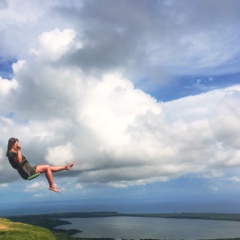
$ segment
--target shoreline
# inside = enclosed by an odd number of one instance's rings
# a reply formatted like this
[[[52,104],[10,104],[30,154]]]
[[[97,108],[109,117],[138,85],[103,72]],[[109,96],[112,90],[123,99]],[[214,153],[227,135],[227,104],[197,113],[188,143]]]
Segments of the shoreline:
[[[77,233],[81,233],[83,231],[76,229],[68,229],[68,230],[60,228],[63,225],[67,225],[72,223],[68,221],[67,222],[67,218],[87,218],[110,217],[136,217],[157,218],[161,218],[184,219],[208,220],[229,221],[240,221],[240,213],[235,214],[217,213],[158,213],[152,214],[146,213],[142,214],[138,213],[129,213],[107,212],[63,212],[61,213],[40,214],[32,215],[28,215],[14,216],[4,217],[12,221],[17,222],[21,222],[42,227],[46,228],[53,232],[62,233],[68,234],[68,235],[72,236]],[[226,240],[231,238],[225,238]],[[239,240],[240,238],[234,238]]]
[[[141,217],[160,218],[164,218],[187,219],[194,219],[213,220],[236,221],[240,221],[240,213],[188,213],[190,212],[182,213],[124,213],[103,211],[101,212],[62,212],[54,213],[40,214],[22,215],[4,216],[0,216],[1,217],[12,219],[31,218],[53,218],[57,219],[62,218],[86,218],[109,217],[119,217],[123,216],[128,217]]]

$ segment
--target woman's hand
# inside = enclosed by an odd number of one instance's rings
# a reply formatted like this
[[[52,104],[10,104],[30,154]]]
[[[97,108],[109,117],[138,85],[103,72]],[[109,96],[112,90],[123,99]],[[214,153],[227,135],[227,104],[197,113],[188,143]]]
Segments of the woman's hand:
[[[17,148],[16,152],[17,154],[15,160],[16,162],[21,163],[22,162],[22,158],[21,147],[22,146],[18,145],[15,147]]]

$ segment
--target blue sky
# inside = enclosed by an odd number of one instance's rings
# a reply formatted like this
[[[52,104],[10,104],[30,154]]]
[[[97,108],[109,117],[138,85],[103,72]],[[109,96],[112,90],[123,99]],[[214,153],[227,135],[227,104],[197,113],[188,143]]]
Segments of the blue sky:
[[[239,42],[240,4],[239,0],[205,0],[113,1],[109,0],[87,1],[0,0],[0,104],[1,116],[0,127],[1,131],[0,146],[0,181],[1,203],[16,206],[23,202],[42,203],[53,201],[60,205],[64,201],[97,204],[101,201],[124,204],[137,202],[150,203],[176,202],[209,203],[209,207],[216,201],[232,205],[235,210],[239,208],[238,201],[240,194],[240,132],[239,128],[240,110],[240,88],[239,79],[240,47]],[[44,175],[30,182],[23,181],[9,164],[5,156],[7,141],[12,135],[6,125],[5,119],[21,144],[25,155],[33,165],[41,164],[64,165],[75,159],[76,163],[70,172],[55,173],[55,183],[62,193],[58,194],[48,191],[48,185]],[[165,211],[157,206],[155,211]]]

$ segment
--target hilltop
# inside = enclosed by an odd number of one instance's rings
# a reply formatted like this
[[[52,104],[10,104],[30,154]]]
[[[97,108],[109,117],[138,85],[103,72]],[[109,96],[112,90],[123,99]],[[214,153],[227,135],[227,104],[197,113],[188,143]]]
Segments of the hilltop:
[[[18,222],[13,222],[7,219],[0,218],[0,239],[7,240],[27,240],[25,239],[32,240],[43,240],[41,239],[48,240],[54,240],[56,239],[53,235],[50,230],[40,227],[27,224]]]

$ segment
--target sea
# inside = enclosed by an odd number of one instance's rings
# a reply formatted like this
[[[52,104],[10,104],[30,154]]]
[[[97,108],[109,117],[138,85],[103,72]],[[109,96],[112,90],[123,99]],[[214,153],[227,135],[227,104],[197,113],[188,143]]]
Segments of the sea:
[[[94,202],[87,200],[73,200],[63,201],[60,200],[56,201],[39,201],[9,203],[0,203],[0,216],[26,215],[39,214],[62,212],[98,212],[109,211],[125,213],[180,213],[184,212],[195,213],[240,213],[240,202],[226,202],[222,201],[202,202],[169,202],[171,201],[165,202],[156,201],[134,202],[127,201],[121,202],[106,202],[105,200]]]
[[[83,231],[74,235],[75,237],[90,238],[103,238],[126,239],[132,239],[136,240],[145,239],[173,239],[178,240],[183,239],[187,240],[208,239],[240,238],[240,222],[234,221],[210,220],[188,219],[172,219],[162,218],[140,217],[128,217],[119,216],[115,217],[82,218],[67,218],[61,219],[71,222],[71,225],[63,225],[56,228],[65,229],[77,229]]]

